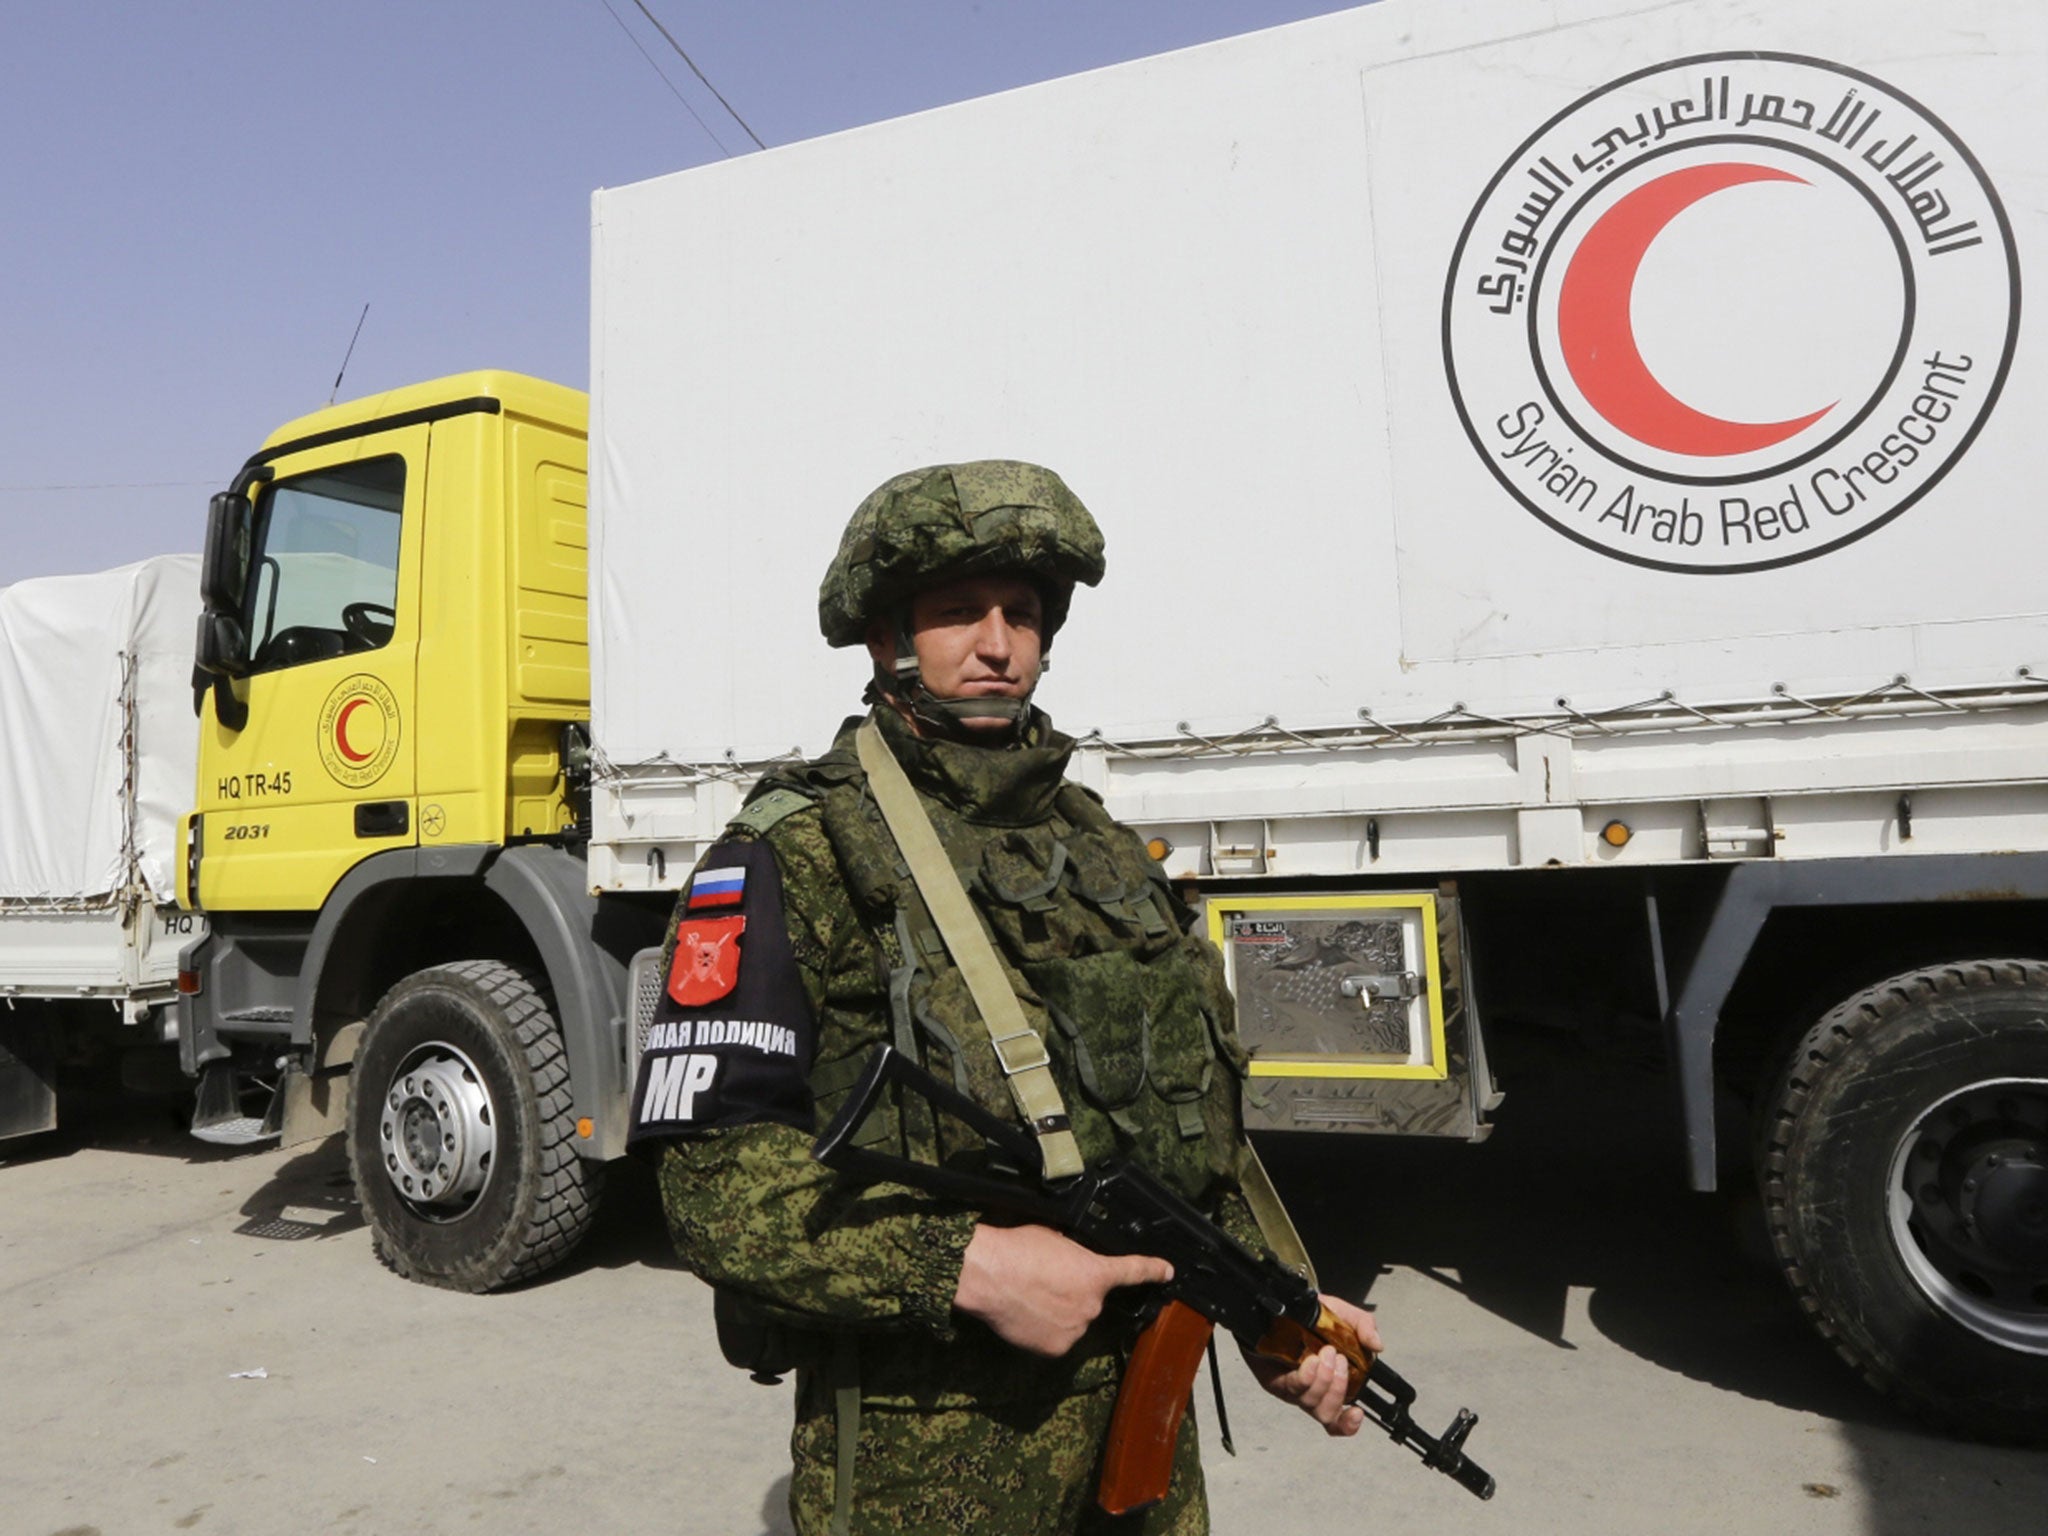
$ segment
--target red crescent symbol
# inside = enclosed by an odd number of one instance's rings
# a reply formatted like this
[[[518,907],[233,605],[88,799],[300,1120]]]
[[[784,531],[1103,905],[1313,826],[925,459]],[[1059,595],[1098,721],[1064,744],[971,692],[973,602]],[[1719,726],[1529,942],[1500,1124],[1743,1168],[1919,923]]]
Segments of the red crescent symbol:
[[[1596,221],[1571,258],[1559,292],[1558,327],[1563,356],[1572,377],[1589,404],[1614,427],[1652,448],[1695,457],[1728,456],[1770,447],[1798,433],[1832,409],[1833,403],[1798,419],[1766,423],[1738,423],[1700,412],[1676,398],[1655,379],[1642,356],[1633,333],[1631,313],[1634,284],[1648,247],[1677,215],[1706,196],[1733,186],[1756,181],[1805,181],[1788,172],[1754,164],[1714,163],[1675,170],[1627,194]]]
[[[356,752],[350,747],[347,736],[348,721],[356,709],[370,702],[366,697],[358,696],[348,700],[342,707],[337,716],[334,728],[334,737],[337,748],[343,757],[353,764],[359,764],[368,761],[372,754]]]

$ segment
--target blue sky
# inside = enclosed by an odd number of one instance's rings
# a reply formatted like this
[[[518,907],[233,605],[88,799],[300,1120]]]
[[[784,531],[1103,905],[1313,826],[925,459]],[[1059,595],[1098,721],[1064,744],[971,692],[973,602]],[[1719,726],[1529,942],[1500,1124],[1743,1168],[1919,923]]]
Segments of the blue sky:
[[[752,145],[630,0],[123,0],[11,8],[0,34],[0,267],[7,289],[0,325],[0,584],[198,547],[206,501],[274,425],[326,402],[363,305],[371,306],[341,391],[344,398],[472,367],[509,367],[581,386],[587,381],[588,194],[721,157],[687,101],[734,154]],[[1326,0],[645,0],[735,109],[770,146],[1344,7]]]

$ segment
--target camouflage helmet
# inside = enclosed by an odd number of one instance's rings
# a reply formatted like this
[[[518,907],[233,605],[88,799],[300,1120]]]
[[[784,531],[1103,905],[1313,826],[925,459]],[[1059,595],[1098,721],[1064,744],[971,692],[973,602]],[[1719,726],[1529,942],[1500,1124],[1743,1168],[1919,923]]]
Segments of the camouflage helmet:
[[[1065,619],[1073,584],[1097,585],[1105,572],[1104,539],[1092,516],[1056,473],[1039,466],[1007,459],[925,467],[893,477],[870,494],[855,511],[819,589],[819,620],[826,641],[835,648],[861,644],[872,620],[892,617],[913,594],[942,581],[976,575],[1015,574],[1034,579],[1043,594],[1047,645]]]

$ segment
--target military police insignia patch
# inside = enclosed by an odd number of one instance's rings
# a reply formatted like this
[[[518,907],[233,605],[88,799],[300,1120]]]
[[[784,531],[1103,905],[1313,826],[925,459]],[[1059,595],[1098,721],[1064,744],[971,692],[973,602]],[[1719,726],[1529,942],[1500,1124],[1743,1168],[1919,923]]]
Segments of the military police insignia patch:
[[[681,898],[662,987],[640,1042],[628,1143],[754,1123],[781,1123],[807,1131],[815,1128],[808,1078],[816,1030],[804,983],[792,951],[776,857],[766,842],[736,838],[709,849]]]
[[[686,920],[679,927],[666,990],[677,1004],[688,1007],[699,1006],[719,1000],[732,992],[739,978],[740,938],[747,924],[743,915],[715,918]]]

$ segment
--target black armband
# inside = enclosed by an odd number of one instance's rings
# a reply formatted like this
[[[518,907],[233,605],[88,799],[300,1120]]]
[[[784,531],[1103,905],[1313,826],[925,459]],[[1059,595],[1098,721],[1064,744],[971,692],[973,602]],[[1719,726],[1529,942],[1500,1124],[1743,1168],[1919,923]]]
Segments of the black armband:
[[[721,843],[704,855],[680,898],[675,934],[663,961],[664,988],[639,1059],[631,1105],[630,1141],[731,1126],[780,1122],[808,1132],[815,1124],[808,1076],[815,1050],[815,1022],[788,937],[779,867],[768,844],[751,840]]]

